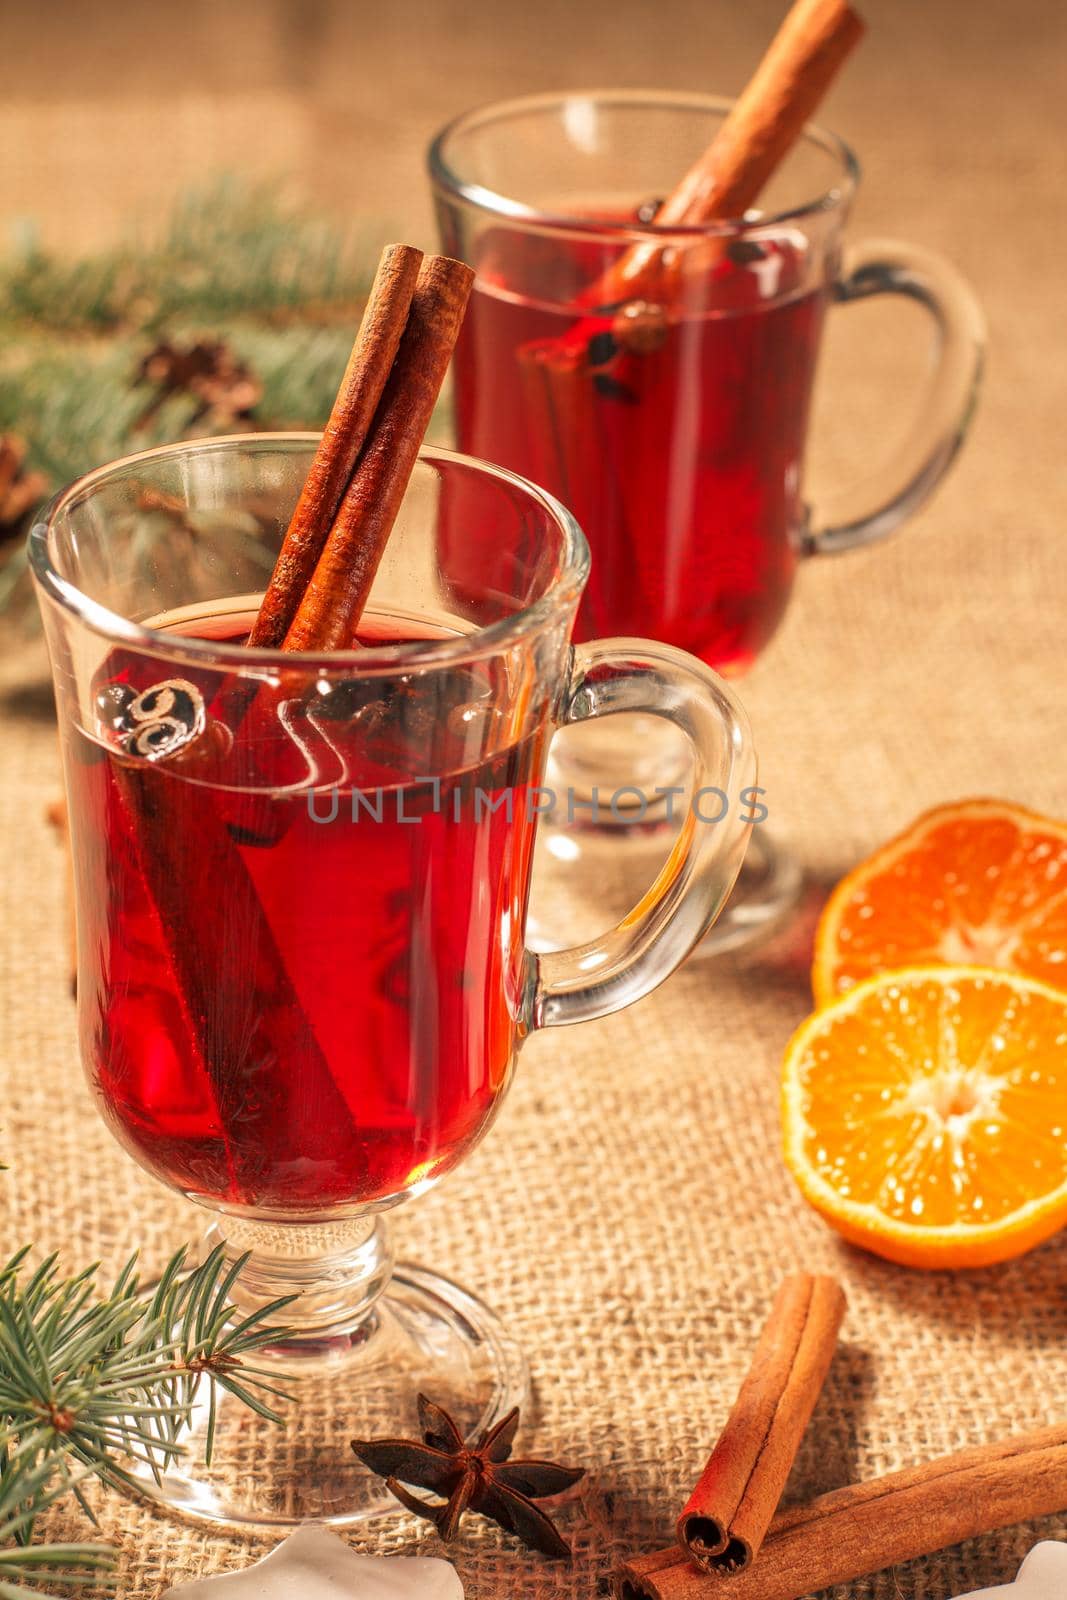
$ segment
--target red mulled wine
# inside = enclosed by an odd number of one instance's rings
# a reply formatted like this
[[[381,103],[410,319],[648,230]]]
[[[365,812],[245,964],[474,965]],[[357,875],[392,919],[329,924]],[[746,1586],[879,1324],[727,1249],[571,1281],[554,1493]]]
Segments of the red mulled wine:
[[[764,646],[780,621],[793,581],[796,531],[802,525],[801,470],[825,291],[804,286],[804,241],[787,233],[769,242],[695,247],[704,257],[678,278],[677,304],[619,320],[616,307],[590,309],[590,289],[614,257],[569,235],[500,229],[483,237],[477,282],[454,360],[458,447],[524,474],[554,493],[575,515],[593,548],[592,572],[579,615],[578,636],[648,635],[688,650],[719,669],[743,670]]]
[[[80,926],[79,1010],[84,1052],[104,1115],[148,1169],[185,1193],[213,1204],[299,1215],[388,1200],[446,1171],[484,1130],[507,1082],[524,982],[523,935],[535,816],[528,787],[541,777],[541,734],[511,744],[483,668],[470,663],[426,678],[398,676],[264,683],[227,715],[225,690],[202,684],[210,723],[226,728],[223,770],[239,780],[220,783],[209,761],[138,763],[134,805],[124,760],[79,733],[71,764]],[[160,663],[116,651],[101,676],[100,704],[120,706],[150,691]],[[359,643],[378,645],[441,635],[430,627],[372,616],[361,627]],[[250,616],[181,622],[181,631],[229,641],[245,637]]]

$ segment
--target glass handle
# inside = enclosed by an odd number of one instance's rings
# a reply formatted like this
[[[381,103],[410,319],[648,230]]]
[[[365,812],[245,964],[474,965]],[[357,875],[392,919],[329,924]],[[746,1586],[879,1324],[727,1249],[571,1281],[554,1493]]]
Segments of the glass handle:
[[[617,639],[578,646],[558,722],[561,727],[616,713],[650,713],[670,721],[687,735],[693,756],[693,793],[675,843],[661,871],[637,906],[612,930],[586,944],[558,952],[529,956],[533,977],[529,1023],[534,1029],[589,1020],[614,1012],[649,993],[675,969],[711,926],[729,895],[744,856],[755,804],[756,760],[746,713],[722,679],[695,659],[667,645],[641,640]]]
[[[983,365],[985,328],[982,312],[969,286],[950,264],[931,251],[891,241],[877,240],[858,245],[846,257],[845,270],[835,286],[835,298],[844,304],[880,294],[902,295],[919,303],[933,316],[939,344],[920,413],[891,461],[848,490],[830,498],[812,514],[800,540],[803,555],[834,553],[877,540],[890,532],[927,498],[949,467],[965,435],[975,407]]]

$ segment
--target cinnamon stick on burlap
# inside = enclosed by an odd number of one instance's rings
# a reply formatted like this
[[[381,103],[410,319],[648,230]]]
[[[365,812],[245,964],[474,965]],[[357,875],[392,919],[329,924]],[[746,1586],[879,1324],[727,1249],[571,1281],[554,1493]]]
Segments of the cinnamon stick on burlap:
[[[612,1583],[617,1600],[796,1600],[998,1529],[1067,1509],[1067,1424],[1058,1424],[997,1443],[970,1449],[861,1484],[834,1491],[776,1516],[759,1557],[750,1569],[728,1580],[698,1568],[680,1546],[632,1560],[617,1573]]]
[[[704,1570],[733,1575],[748,1566],[758,1551],[776,1511],[800,1443],[828,1373],[846,1305],[844,1291],[833,1277],[798,1274],[783,1281],[733,1410],[698,1483],[677,1524],[678,1540]]]

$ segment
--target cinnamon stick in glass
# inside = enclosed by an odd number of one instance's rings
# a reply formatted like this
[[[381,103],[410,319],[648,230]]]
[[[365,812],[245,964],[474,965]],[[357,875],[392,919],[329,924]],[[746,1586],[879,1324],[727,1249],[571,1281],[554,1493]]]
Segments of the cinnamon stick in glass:
[[[996,1443],[965,1450],[867,1482],[840,1489],[777,1515],[759,1557],[748,1570],[728,1580],[698,1568],[680,1546],[632,1560],[615,1575],[612,1589],[619,1600],[795,1600],[1004,1527],[1067,1509],[1067,1424],[1057,1424]]]
[[[796,0],[752,77],[727,116],[711,146],[693,166],[657,212],[655,222],[690,224],[741,216],[756,199],[821,102],[844,61],[859,42],[866,28],[847,0]]]
[[[381,400],[319,558],[282,644],[285,650],[333,650],[350,646],[445,376],[474,281],[474,272],[463,263],[440,255],[425,258],[418,273],[405,325]]]
[[[164,931],[187,1020],[211,1086],[236,1196],[254,1202],[260,1190],[259,1139],[279,1165],[285,1161],[337,1161],[343,1135],[354,1171],[365,1158],[365,1147],[324,1052],[305,1014],[244,859],[221,817],[198,802],[198,789],[167,762],[135,762],[113,755],[112,770],[129,844]],[[278,1147],[283,1132],[289,1146]]]
[[[352,351],[333,408],[295,508],[269,584],[247,643],[254,646],[279,647],[285,638],[326,541],[385,389],[407,322],[423,252],[412,246],[394,243],[383,252]]]
[[[758,1552],[776,1511],[800,1443],[828,1373],[846,1306],[844,1291],[833,1277],[799,1274],[786,1279],[779,1290],[748,1373],[725,1428],[677,1525],[678,1539],[698,1565],[707,1570],[729,1575],[742,1571]]]
[[[802,132],[843,63],[865,32],[864,24],[846,0],[796,0],[750,81],[737,99],[711,143],[658,208],[654,220],[656,227],[695,227],[715,221],[742,218]],[[643,298],[660,290],[655,281],[663,266],[665,250],[675,254],[671,246],[643,243],[635,245],[613,264],[587,295],[591,304],[602,305]]]
[[[336,1160],[338,1128],[348,1129],[353,1164],[363,1158],[364,1144],[299,1001],[239,850],[221,820],[212,828],[202,807],[196,810],[195,827],[185,817],[188,798],[182,770],[197,764],[220,727],[210,719],[202,735],[171,756],[152,763],[112,755],[112,767],[129,843],[165,930],[191,1028],[215,1094],[220,1127],[238,1189],[254,1198],[257,1188],[255,1121],[259,1114],[288,1129],[293,1159],[313,1160],[328,1127],[331,1158]],[[473,274],[463,265],[399,245],[386,251],[331,421],[287,534],[253,639],[270,643],[285,628],[284,647],[328,650],[348,646],[392,527],[456,339]],[[277,1075],[250,1097],[248,1073],[259,1073],[263,1062],[300,1063],[299,1078]],[[226,711],[231,730],[242,722],[251,702],[239,692]],[[277,1119],[277,1098],[287,1100],[288,1118]],[[361,518],[352,515],[353,484]],[[240,1125],[240,1141],[229,1130]]]
[[[580,405],[588,379],[587,351],[590,339],[601,330],[600,316],[615,310],[613,333],[623,348],[636,352],[662,341],[678,274],[690,271],[709,273],[719,257],[720,245],[698,235],[687,242],[683,230],[743,217],[801,133],[845,60],[864,34],[864,24],[846,0],[796,0],[757,69],[718,130],[717,136],[656,210],[655,226],[680,228],[683,234],[633,243],[580,297],[588,311],[562,336],[530,343],[519,357],[531,370],[522,375],[537,397],[533,416],[552,432],[561,403],[560,385],[578,386],[578,396],[567,409]],[[635,320],[626,314],[635,309],[641,313]],[[553,366],[559,369],[554,387]]]

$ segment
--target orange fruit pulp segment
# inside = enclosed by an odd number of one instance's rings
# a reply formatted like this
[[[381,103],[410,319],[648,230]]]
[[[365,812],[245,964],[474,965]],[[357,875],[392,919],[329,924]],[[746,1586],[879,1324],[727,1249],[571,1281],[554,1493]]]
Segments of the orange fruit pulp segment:
[[[972,968],[929,967],[890,973],[857,986],[803,1024],[788,1046],[783,1069],[782,1099],[786,1161],[806,1198],[845,1238],[897,1262],[924,1268],[990,1265],[1021,1253],[1067,1225],[1067,994],[1018,975]]]
[[[880,972],[923,964],[974,965],[1020,972],[1067,989],[1067,826],[1016,806],[992,800],[974,800],[933,809],[844,878],[825,906],[816,936],[812,983],[817,1004],[824,1004],[859,981]]]

